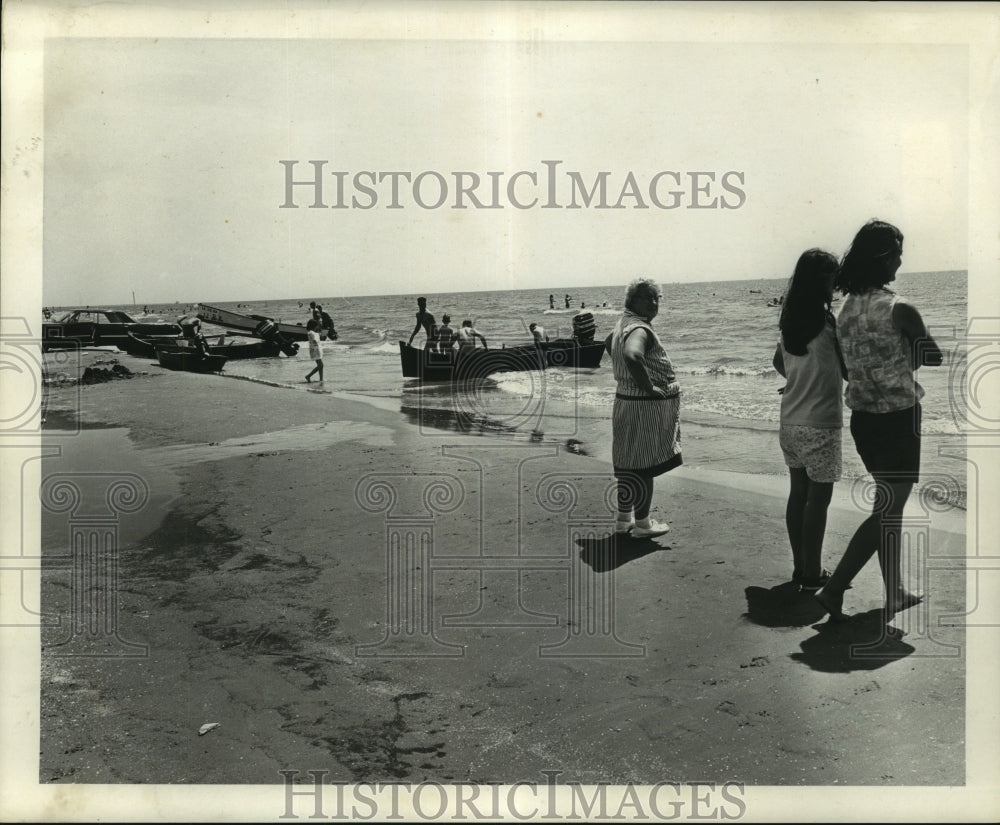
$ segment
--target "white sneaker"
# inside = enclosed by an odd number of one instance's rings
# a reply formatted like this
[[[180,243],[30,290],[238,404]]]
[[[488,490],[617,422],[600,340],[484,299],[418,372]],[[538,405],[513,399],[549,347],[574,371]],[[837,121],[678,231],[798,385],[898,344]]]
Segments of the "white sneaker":
[[[620,535],[629,533],[634,527],[634,522],[632,521],[624,522],[626,521],[616,521],[615,528],[615,533]]]
[[[633,538],[651,538],[663,535],[670,531],[669,525],[665,523],[650,520],[650,527],[644,527],[637,525],[634,527],[631,534]]]

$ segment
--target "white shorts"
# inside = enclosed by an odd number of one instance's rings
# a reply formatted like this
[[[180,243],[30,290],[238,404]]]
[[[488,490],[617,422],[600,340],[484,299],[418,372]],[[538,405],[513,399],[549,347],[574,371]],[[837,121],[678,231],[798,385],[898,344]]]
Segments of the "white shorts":
[[[788,468],[805,468],[810,480],[822,483],[832,483],[840,480],[842,468],[841,428],[820,428],[802,425],[794,425],[780,424],[779,441]]]

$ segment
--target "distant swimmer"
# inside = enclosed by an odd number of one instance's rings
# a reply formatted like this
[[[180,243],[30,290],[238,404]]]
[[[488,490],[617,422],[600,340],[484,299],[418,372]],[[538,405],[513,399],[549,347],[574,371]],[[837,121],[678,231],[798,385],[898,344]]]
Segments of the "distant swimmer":
[[[529,329],[532,333],[535,342],[547,342],[549,338],[544,328],[540,326],[537,323],[533,322],[529,324]]]
[[[435,346],[437,337],[437,330],[435,318],[426,308],[426,297],[417,298],[418,310],[416,314],[416,323],[407,345],[411,345],[415,336],[423,327],[426,337],[424,348],[429,350]]]
[[[554,309],[554,295],[550,293],[549,299],[550,305],[550,309]]]
[[[565,308],[569,310],[570,306],[571,296],[568,294],[566,294],[564,299],[565,301]]]
[[[460,353],[475,348],[475,339],[478,338],[482,341],[484,349],[488,349],[487,340],[475,329],[471,320],[467,319],[462,322],[462,326],[456,334]]]

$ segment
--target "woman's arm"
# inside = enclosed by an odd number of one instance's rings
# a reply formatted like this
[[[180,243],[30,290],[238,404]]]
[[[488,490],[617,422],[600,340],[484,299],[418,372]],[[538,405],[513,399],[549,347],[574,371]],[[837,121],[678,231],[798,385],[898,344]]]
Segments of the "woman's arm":
[[[927,330],[920,314],[915,307],[903,301],[897,301],[894,305],[892,311],[892,320],[895,327],[907,338],[911,346],[911,362],[913,369],[917,369],[921,366],[940,366],[944,361],[944,355]]]
[[[783,359],[780,343],[776,347],[774,355],[772,360],[772,364],[780,376],[786,377],[785,369]]]
[[[653,385],[645,364],[645,353],[650,342],[646,330],[642,327],[637,327],[626,338],[624,342],[623,354],[630,374],[633,379],[646,393],[656,396],[665,396],[666,394],[664,390]]]
[[[846,381],[849,380],[848,370],[844,358],[842,349],[838,338],[834,330],[833,343],[839,366],[842,378]]]

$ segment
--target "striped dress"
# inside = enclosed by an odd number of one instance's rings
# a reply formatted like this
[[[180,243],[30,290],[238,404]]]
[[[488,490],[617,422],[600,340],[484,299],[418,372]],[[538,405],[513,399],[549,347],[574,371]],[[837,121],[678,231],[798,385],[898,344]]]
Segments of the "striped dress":
[[[617,389],[613,408],[612,447],[612,461],[615,473],[638,472],[643,475],[657,476],[682,464],[679,423],[680,391],[671,363],[658,337],[647,320],[626,310],[612,332],[610,352]],[[634,381],[629,371],[624,353],[624,343],[629,334],[639,327],[646,329],[649,344],[645,354],[645,363],[653,385],[667,391],[667,397],[662,399],[649,396]]]

